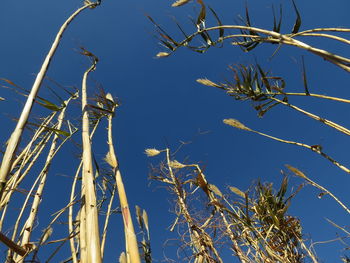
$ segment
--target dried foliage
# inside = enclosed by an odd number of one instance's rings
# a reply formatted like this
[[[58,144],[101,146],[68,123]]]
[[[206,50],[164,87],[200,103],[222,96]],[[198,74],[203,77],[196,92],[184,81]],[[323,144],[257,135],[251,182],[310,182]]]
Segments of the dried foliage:
[[[191,20],[195,29],[192,34],[186,34],[182,26],[177,24],[184,38],[180,40],[176,40],[151,17],[147,16],[154,25],[158,34],[158,38],[161,44],[166,50],[166,56],[170,55],[180,48],[185,47],[193,51],[200,53],[206,52],[209,48],[217,46],[222,46],[223,42],[231,41],[231,45],[238,46],[245,52],[249,52],[258,46],[264,43],[293,46],[308,51],[332,63],[350,73],[350,58],[341,56],[308,44],[299,40],[299,38],[308,37],[314,37],[328,39],[332,39],[341,43],[350,44],[350,40],[331,33],[345,34],[350,31],[348,28],[318,28],[301,31],[302,19],[297,7],[294,1],[292,1],[294,11],[296,16],[294,25],[291,28],[288,33],[282,33],[282,7],[281,7],[279,20],[273,11],[273,23],[272,30],[265,29],[252,26],[251,19],[249,15],[248,6],[245,11],[245,18],[241,18],[241,24],[229,25],[223,24],[216,12],[212,8],[208,7],[210,15],[217,21],[217,25],[210,27],[206,25],[207,12],[207,8],[202,0],[197,0],[200,6],[200,10],[196,20]],[[188,1],[177,1],[186,3]]]
[[[234,255],[242,262],[319,262],[314,252],[306,246],[298,219],[286,214],[294,193],[287,198],[286,193],[288,181],[285,176],[278,191],[274,191],[271,184],[258,183],[248,191],[242,191],[236,187],[228,187],[238,197],[232,200],[215,186],[207,182],[203,173],[198,165],[180,163],[172,157],[166,148],[166,161],[153,171],[152,178],[167,185],[171,193],[175,195],[177,202],[175,213],[177,217],[171,229],[178,227],[181,237],[183,255],[190,254],[185,260],[196,262],[223,262],[217,253],[219,245],[231,247]],[[191,33],[186,33],[185,27],[175,22],[183,38],[178,39],[168,32],[150,16],[147,17],[155,27],[156,35],[163,50],[157,54],[157,58],[168,57],[181,48],[186,48],[198,53],[204,53],[214,47],[221,47],[227,42],[247,53],[262,45],[273,45],[277,47],[272,57],[276,55],[282,46],[292,46],[317,56],[350,73],[350,57],[338,54],[319,48],[320,42],[331,39],[338,45],[350,45],[348,37],[349,28],[334,27],[302,30],[302,18],[295,2],[291,1],[291,7],[295,15],[294,25],[282,24],[282,5],[277,16],[272,5],[273,23],[269,29],[254,26],[247,6],[244,18],[239,17],[240,23],[224,24],[215,10],[198,0],[199,11],[196,19],[191,19]],[[297,96],[311,97],[350,104],[350,100],[311,92],[309,87],[306,67],[303,56],[301,62],[302,68],[303,92],[288,91],[285,79],[267,70],[255,60],[253,65],[236,64],[229,66],[233,78],[219,82],[203,78],[196,79],[200,84],[222,90],[229,96],[239,101],[249,101],[261,118],[269,111],[277,106],[285,106],[346,135],[350,135],[350,129],[295,105],[290,101]],[[238,129],[251,132],[276,141],[308,149],[318,154],[345,172],[350,173],[350,169],[326,153],[321,145],[314,145],[283,139],[249,128],[236,119],[229,118],[222,120],[225,124]],[[321,191],[320,198],[324,195],[329,195],[349,214],[349,209],[337,196],[292,166],[286,165],[290,172]],[[330,221],[332,225],[340,229],[349,237],[350,232]],[[185,4],[189,1],[176,1],[173,6]],[[213,25],[209,25],[209,15],[217,22]],[[314,38],[318,39],[317,44],[310,44]],[[344,256],[341,261],[348,262],[348,257]]]
[[[301,185],[294,193],[287,195],[288,185],[288,178],[284,177],[278,190],[274,190],[272,184],[258,182],[247,191],[242,191],[235,187],[228,187],[232,194],[223,194],[216,185],[210,184],[199,165],[193,164],[172,165],[178,162],[173,159],[169,149],[165,149],[166,160],[152,171],[151,178],[165,185],[174,196],[176,204],[174,210],[176,218],[171,230],[177,228],[183,245],[179,249],[180,261],[185,262],[223,262],[221,255],[225,249],[229,251],[242,262],[306,262],[310,260],[317,262],[316,256],[307,246],[304,239],[300,222],[296,217],[291,216],[288,212],[292,199],[302,187]]]

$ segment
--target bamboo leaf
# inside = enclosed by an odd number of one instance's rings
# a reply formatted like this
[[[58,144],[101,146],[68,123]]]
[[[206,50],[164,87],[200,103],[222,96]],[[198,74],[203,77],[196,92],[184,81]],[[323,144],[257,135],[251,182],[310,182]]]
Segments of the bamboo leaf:
[[[62,130],[57,129],[47,126],[46,126],[43,128],[47,131],[51,131],[59,135],[63,135],[63,136],[67,137],[71,135],[70,133]],[[31,125],[37,127],[43,127],[42,125],[31,122],[27,122],[28,125]]]
[[[149,240],[150,232],[149,234],[149,229],[148,216],[146,210],[143,210],[142,215],[143,222],[145,226],[147,233],[148,238]]]
[[[201,27],[201,25],[204,26],[206,15],[206,8],[202,0],[197,0],[197,1],[201,6],[201,10],[198,16],[196,24],[199,30]]]
[[[111,114],[115,113],[114,112],[103,108],[101,107],[90,104],[87,104],[88,107],[95,109],[99,111],[105,112]]]
[[[288,184],[288,178],[289,177],[285,176],[284,177],[281,184],[279,191],[277,194],[277,196],[279,200],[280,203],[283,199],[283,197],[284,197],[287,190]]]
[[[180,45],[179,44],[167,34],[165,30],[162,29],[162,27],[160,27],[160,25],[156,23],[152,17],[148,15],[145,16],[155,25],[158,30],[158,32],[160,35],[161,36],[165,39],[169,40],[176,46]]]
[[[167,41],[161,40],[160,41],[164,46],[172,51],[174,51],[175,48]],[[170,53],[164,52],[162,53],[166,53],[168,54]]]
[[[36,98],[38,104],[50,110],[55,111],[59,111],[63,108],[61,107],[60,107],[53,103],[45,99],[41,98],[36,97],[38,98]]]
[[[141,209],[137,204],[135,207],[136,211],[136,215],[138,223],[141,229],[143,229],[143,223],[141,213]]]
[[[262,82],[263,82],[267,90],[271,92],[271,89],[270,84],[267,77],[265,72],[262,69],[258,63],[257,66],[257,67],[260,73]]]
[[[303,81],[305,92],[306,95],[310,95],[308,88],[307,79],[305,65],[304,61],[304,57],[302,55],[302,75]]]
[[[294,0],[292,0],[293,6],[297,16],[295,23],[293,27],[292,33],[294,34],[298,32],[300,28],[301,24],[302,20],[301,22],[301,17],[299,12],[297,8]]]
[[[177,26],[182,33],[187,40],[189,37],[181,26],[176,20],[177,19],[173,18],[174,21]]]
[[[282,19],[282,5],[280,5],[280,16],[278,24],[277,25],[275,12],[274,7],[272,4],[272,6],[274,21],[273,31],[277,32],[278,33],[280,32]]]
[[[246,25],[250,27],[251,25],[249,13],[247,4],[245,8],[246,20]]]
[[[221,21],[215,11],[210,7],[209,8],[213,14],[217,21],[219,26],[222,26],[223,25]],[[224,33],[224,29],[222,28],[220,28],[219,31],[219,39],[217,40],[222,41],[223,39]]]
[[[5,78],[0,78],[0,80],[2,80],[13,86],[17,88],[19,88],[19,86],[18,86],[13,82],[12,81]]]
[[[245,47],[243,49],[244,52],[249,52],[254,49],[254,48],[258,46],[259,42],[250,42],[244,45],[241,46]]]

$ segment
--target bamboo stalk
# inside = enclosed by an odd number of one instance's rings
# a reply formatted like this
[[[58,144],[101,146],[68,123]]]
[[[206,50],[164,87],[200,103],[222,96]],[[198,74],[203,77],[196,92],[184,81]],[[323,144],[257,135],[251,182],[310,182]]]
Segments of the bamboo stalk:
[[[259,28],[255,27],[238,25],[219,25],[221,26],[216,26],[205,28],[198,30],[176,44],[171,51],[172,53],[176,51],[179,47],[188,46],[188,43],[192,41],[195,37],[204,33],[212,31],[228,29],[239,30],[246,30],[252,32],[260,33],[266,35],[266,37],[261,37],[252,41],[260,42],[273,43],[277,43],[294,46],[305,50],[323,58],[350,73],[350,65],[349,67],[350,59],[342,56],[328,52],[328,51],[311,46],[301,41],[292,38],[298,34],[295,34],[281,34],[277,32],[269,30]],[[166,57],[170,55],[170,53],[164,52],[160,52],[159,57]],[[308,33],[307,30],[299,34],[300,35]],[[341,32],[345,32],[350,29],[346,29]],[[154,23],[152,19],[150,20]]]
[[[93,171],[91,142],[90,138],[89,117],[87,98],[87,78],[89,73],[95,70],[98,59],[90,53],[84,53],[92,58],[92,64],[88,70],[84,72],[82,83],[82,110],[83,114],[82,119],[82,131],[83,153],[82,192],[81,193],[83,202],[81,212],[80,232],[81,256],[81,263],[102,263],[99,232],[98,215],[96,199],[95,184]]]
[[[350,210],[344,203],[340,201],[341,200],[334,195],[334,194],[324,187],[315,182],[308,177],[302,172],[298,169],[289,165],[286,165],[287,168],[297,176],[302,178],[308,182],[308,183],[324,192],[325,193],[330,195],[345,211],[350,214]]]
[[[64,23],[57,34],[55,39],[42,65],[40,70],[37,75],[30,93],[14,130],[10,137],[1,163],[0,174],[0,200],[3,193],[4,188],[9,176],[13,161],[25,127],[31,112],[35,99],[40,88],[43,80],[49,67],[51,61],[57,49],[64,32],[67,28],[70,23],[77,17],[79,13],[88,8],[92,8],[99,4],[99,3],[90,3],[83,6],[76,10]]]
[[[38,178],[40,178],[40,182],[36,192],[34,198],[31,209],[30,210],[30,214],[23,228],[24,230],[21,242],[21,247],[29,243],[31,234],[34,226],[35,219],[37,215],[40,203],[42,199],[42,196],[48,173],[53,159],[57,153],[56,148],[57,142],[60,136],[56,133],[53,138],[49,152],[44,166],[39,174]],[[71,97],[66,101],[64,103],[65,106],[58,117],[58,123],[55,129],[60,130],[62,126],[68,104],[73,97]],[[18,255],[15,259],[16,262],[23,260],[25,258],[21,255]]]
[[[134,263],[141,263],[141,260],[138,247],[137,238],[135,233],[131,215],[128,202],[126,193],[121,174],[117,157],[115,151],[113,143],[112,128],[112,122],[113,114],[108,114],[108,141],[109,151],[106,158],[107,162],[110,164],[115,172],[115,176],[118,192],[123,219],[126,247],[126,254],[127,262]],[[117,105],[110,94],[106,94],[106,98],[114,103],[112,110],[113,113]]]
[[[271,97],[271,99],[280,103],[291,108],[300,112],[307,116],[323,123],[328,126],[333,128],[347,135],[350,135],[350,130],[334,122],[318,116],[302,109],[289,103],[283,101],[273,97]]]
[[[174,186],[173,188],[178,200],[178,204],[180,208],[180,212],[184,217],[188,226],[189,231],[192,245],[196,255],[195,254],[197,262],[214,262],[210,254],[209,253],[208,249],[212,251],[216,258],[216,262],[221,263],[223,262],[219,255],[210,236],[201,228],[197,226],[189,211],[184,197],[185,193],[181,190],[182,188],[179,181],[175,176],[172,169],[174,162],[171,161],[170,156],[170,150],[165,148],[166,156],[166,160],[169,173],[171,181]],[[201,174],[200,176],[201,179],[205,180]]]
[[[306,148],[320,155],[342,170],[349,174],[350,174],[350,169],[340,163],[322,151],[322,147],[318,145],[313,145],[313,146],[306,144],[288,140],[281,139],[261,132],[252,129],[245,126],[236,120],[232,119],[226,119],[225,118],[224,123],[230,126],[252,132],[271,139],[284,143],[298,146]]]
[[[75,198],[75,189],[78,179],[81,168],[83,164],[83,160],[81,160],[75,174],[71,189],[70,202],[72,204]],[[75,229],[73,225],[73,206],[69,206],[68,217],[68,225],[69,233],[74,233],[74,228],[77,232],[81,231],[79,229]],[[76,247],[75,249],[74,238],[70,239],[70,246],[72,258],[73,263],[78,263],[77,252]],[[100,121],[98,120],[95,124],[91,132],[90,136],[90,140],[92,140],[93,136],[94,135],[96,130],[99,125]],[[77,217],[79,218],[79,214]]]

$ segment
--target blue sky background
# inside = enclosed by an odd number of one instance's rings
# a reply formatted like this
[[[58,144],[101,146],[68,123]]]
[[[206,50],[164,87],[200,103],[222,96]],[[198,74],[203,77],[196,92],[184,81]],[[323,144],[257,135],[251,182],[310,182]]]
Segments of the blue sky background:
[[[276,46],[264,45],[247,54],[227,42],[223,48],[212,48],[205,54],[198,54],[182,48],[168,58],[156,59],[155,55],[162,50],[154,36],[156,28],[146,19],[145,14],[150,15],[176,37],[181,37],[171,17],[175,16],[188,31],[193,30],[187,16],[197,17],[199,6],[193,3],[180,8],[170,8],[172,1],[158,0],[136,1],[111,1],[105,0],[100,7],[84,12],[71,24],[52,62],[48,75],[62,85],[79,87],[83,72],[89,65],[87,59],[76,51],[82,45],[100,58],[96,71],[91,76],[91,93],[95,82],[101,83],[106,90],[119,98],[122,103],[115,120],[115,142],[131,208],[136,204],[146,209],[149,216],[154,259],[159,263],[163,258],[163,253],[175,259],[174,249],[162,246],[167,238],[172,238],[167,229],[175,217],[169,211],[170,197],[166,191],[148,180],[149,164],[158,161],[147,158],[143,153],[145,148],[177,148],[180,141],[192,141],[179,152],[177,159],[181,161],[186,157],[205,166],[207,179],[224,190],[229,184],[245,190],[257,179],[279,183],[282,177],[280,171],[287,164],[297,167],[303,171],[311,178],[335,193],[346,204],[350,204],[349,189],[349,176],[316,154],[301,148],[283,144],[226,126],[221,122],[225,118],[237,118],[249,127],[282,138],[306,143],[310,145],[321,144],[326,152],[345,165],[349,163],[348,152],[350,145],[347,136],[280,105],[273,109],[262,118],[258,118],[250,103],[235,101],[220,90],[200,85],[194,80],[205,77],[217,82],[230,77],[227,65],[241,63],[252,63],[255,59],[274,74],[285,78],[287,83],[286,91],[303,92],[301,75],[300,56],[305,55],[310,92],[349,98],[349,77],[347,73],[315,56],[291,47],[283,47],[273,59],[269,59]],[[71,13],[81,5],[81,1],[22,1],[4,1],[0,10],[0,30],[2,37],[0,45],[0,77],[9,79],[22,87],[29,89],[60,26]],[[326,196],[320,200],[317,196],[319,191],[307,185],[295,199],[290,212],[301,219],[305,233],[309,233],[313,241],[323,241],[336,238],[339,231],[324,219],[329,218],[341,226],[347,226],[349,217],[333,200]],[[349,1],[339,0],[336,4],[329,1],[296,1],[302,17],[302,30],[318,27],[350,27],[348,12],[350,5]],[[72,176],[78,160],[74,160],[75,148],[67,146],[52,167],[47,192],[50,201],[55,200],[58,206],[54,207],[44,198],[41,209],[42,215],[48,215],[64,206],[68,199],[68,187],[72,179],[64,175]],[[271,4],[283,4],[284,11],[282,32],[289,32],[293,26],[295,15],[290,1],[265,1],[249,0],[248,5],[253,26],[272,28]],[[292,98],[291,102],[314,113],[350,128],[348,105],[309,98]],[[0,138],[5,143],[15,125],[9,118],[19,116],[23,98],[1,88],[0,95],[7,100],[0,102],[1,115]],[[208,0],[204,2],[214,8],[224,24],[232,24],[239,14],[244,14],[244,1],[220,0]],[[125,244],[120,215],[113,219],[110,242],[107,246],[105,262],[116,262]],[[315,245],[316,251],[322,262],[337,262],[345,247],[338,242]],[[309,43],[347,56],[346,46],[327,41],[304,39]],[[102,159],[106,151],[105,137],[95,139],[94,146],[96,156]],[[51,96],[44,85],[39,95]],[[293,177],[290,181],[295,185],[301,181]],[[38,114],[42,109],[36,106],[34,110]]]

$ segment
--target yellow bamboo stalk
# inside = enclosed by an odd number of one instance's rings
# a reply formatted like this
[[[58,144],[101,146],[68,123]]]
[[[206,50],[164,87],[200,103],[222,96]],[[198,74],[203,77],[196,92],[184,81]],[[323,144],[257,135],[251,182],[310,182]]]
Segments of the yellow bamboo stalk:
[[[289,165],[285,165],[287,168],[297,176],[301,177],[313,186],[319,189],[323,192],[330,195],[346,212],[350,214],[350,209],[338,198],[331,192],[329,190],[312,180],[308,177],[302,172],[298,169]]]
[[[89,125],[89,114],[87,108],[87,78],[89,73],[95,70],[97,62],[97,58],[90,53],[83,53],[89,56],[93,59],[93,63],[83,76],[82,87],[82,110],[83,114],[82,121],[82,131],[83,153],[82,192],[82,203],[80,227],[81,263],[102,263],[99,231],[98,216],[95,187],[92,160],[92,153],[90,136]]]
[[[271,139],[284,143],[298,146],[306,148],[320,155],[342,170],[349,174],[350,174],[350,169],[343,165],[327,154],[322,151],[322,147],[318,145],[310,145],[298,142],[287,140],[286,140],[269,135],[252,129],[247,127],[238,121],[234,119],[224,119],[223,122],[228,125],[236,128],[252,132]]]
[[[96,3],[89,3],[78,9],[67,19],[61,27],[42,65],[40,70],[37,75],[31,90],[16,126],[13,132],[10,137],[2,161],[0,171],[0,200],[2,195],[4,187],[8,178],[16,152],[18,146],[20,142],[23,131],[27,122],[36,97],[48,69],[51,61],[57,49],[64,32],[67,28],[70,23],[76,18],[79,13],[88,8],[92,8],[96,6]]]
[[[274,31],[253,27],[248,26],[236,25],[221,25],[219,26],[209,27],[195,32],[179,42],[177,46],[171,51],[174,52],[180,47],[186,46],[195,37],[206,32],[214,31],[224,29],[243,30],[247,30],[265,35],[267,37],[260,37],[258,41],[272,43],[276,43],[294,46],[301,49],[305,49],[305,50],[321,57],[326,60],[347,71],[350,72],[350,65],[349,67],[350,60],[349,58],[328,52],[327,50],[320,49],[309,45],[301,41],[294,39],[297,34],[281,34]],[[160,52],[165,54],[158,55],[158,57],[166,57],[170,55],[170,53]],[[305,32],[299,33],[299,35],[307,33],[307,31],[303,31]],[[347,31],[350,29],[346,29]]]
[[[300,112],[307,116],[323,123],[347,135],[350,135],[350,130],[336,123],[311,113],[304,110],[298,107],[291,104],[278,99],[277,98],[271,97],[271,99],[280,103],[291,108]]]
[[[199,227],[197,227],[191,215],[187,208],[187,206],[182,188],[174,174],[172,168],[174,166],[174,162],[171,161],[170,156],[170,151],[167,147],[165,150],[166,154],[167,166],[169,173],[170,178],[174,187],[174,191],[177,196],[178,204],[180,208],[181,212],[185,219],[187,223],[189,230],[191,242],[193,246],[194,251],[196,255],[196,262],[211,262],[211,257],[208,252],[208,249],[210,249],[216,257],[218,263],[222,263],[223,262],[220,257],[218,252],[214,246],[211,238],[204,230]],[[201,174],[198,178],[205,180]],[[194,226],[196,226],[196,230],[194,230]],[[204,184],[206,181],[203,181]]]
[[[113,144],[112,131],[112,120],[113,116],[111,113],[108,117],[108,141],[109,151],[106,158],[107,162],[111,165],[115,172],[116,183],[121,207],[124,225],[124,229],[126,246],[126,256],[127,262],[134,263],[141,263],[136,235],[135,233],[131,215],[129,207],[126,193],[119,167],[118,161],[115,152]],[[106,99],[113,101],[112,95],[106,94]],[[114,104],[112,111],[114,112],[118,104]]]
[[[23,228],[24,232],[23,233],[21,243],[21,247],[29,243],[31,235],[34,225],[35,221],[38,211],[40,203],[42,199],[42,195],[46,181],[49,170],[53,159],[56,153],[57,153],[56,148],[57,142],[60,136],[56,133],[53,138],[49,152],[44,166],[41,172],[37,178],[40,178],[40,182],[35,195],[30,212],[29,216]],[[66,101],[64,102],[65,106],[58,117],[58,123],[55,129],[60,130],[62,126],[68,104],[73,97],[71,97]],[[24,256],[18,254],[15,258],[15,262],[20,262],[18,261],[24,260]]]
[[[78,179],[81,168],[83,164],[83,161],[81,160],[75,174],[73,183],[72,183],[70,199],[70,203],[74,203],[73,202],[75,198],[75,189]],[[73,219],[73,206],[69,206],[68,217],[68,225],[69,233],[74,233],[74,231],[78,232],[81,230],[78,228],[74,228]],[[78,263],[77,253],[77,249],[75,247],[74,238],[70,239],[70,246],[72,258],[73,263]],[[91,140],[100,122],[100,120],[98,120],[95,124],[91,132],[90,136],[90,140]],[[80,218],[79,214],[77,215],[78,219]]]

